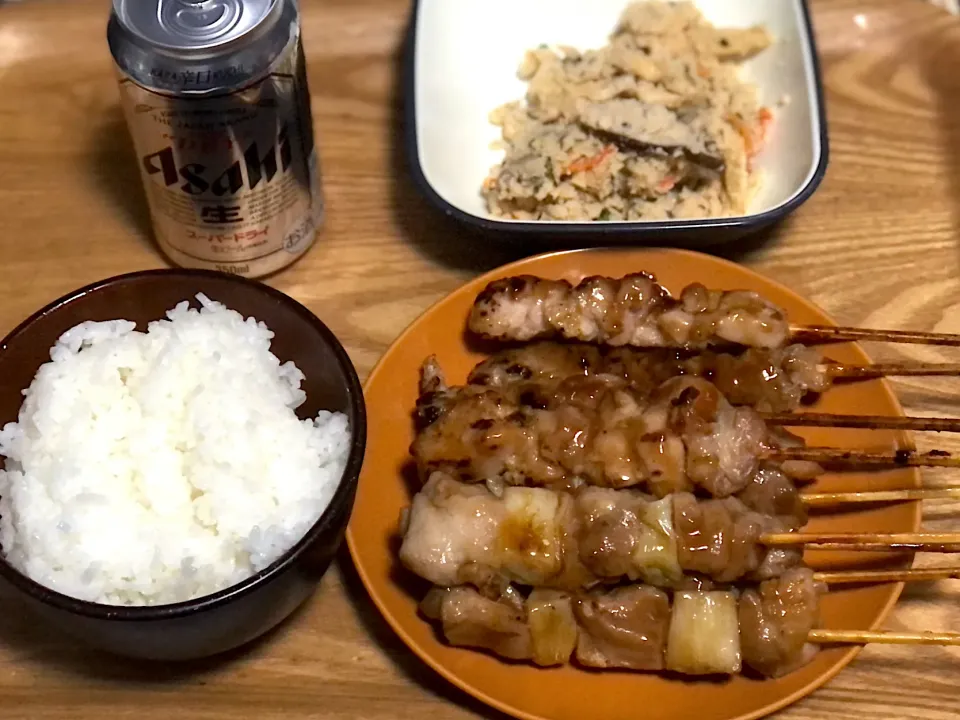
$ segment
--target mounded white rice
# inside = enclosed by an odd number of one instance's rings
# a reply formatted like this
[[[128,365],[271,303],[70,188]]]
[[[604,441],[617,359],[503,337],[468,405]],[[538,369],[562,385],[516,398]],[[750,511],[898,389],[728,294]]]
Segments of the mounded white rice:
[[[306,398],[300,386],[304,374],[291,362],[282,364],[269,350],[273,333],[265,326],[199,294],[200,311],[183,302],[141,333],[130,321],[87,322],[68,330],[51,350],[51,361],[41,366],[25,395],[17,423],[8,423],[0,433],[0,452],[7,458],[5,471],[0,471],[0,545],[10,563],[38,582],[73,597],[110,604],[140,605],[176,602],[204,595],[234,584],[270,564],[303,536],[329,503],[345,467],[350,436],[345,415],[321,411],[315,421],[297,419],[294,410]]]

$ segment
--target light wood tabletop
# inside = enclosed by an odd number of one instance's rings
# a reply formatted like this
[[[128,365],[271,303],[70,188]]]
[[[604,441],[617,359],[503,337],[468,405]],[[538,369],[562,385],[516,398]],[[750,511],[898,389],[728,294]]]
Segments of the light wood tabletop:
[[[824,185],[789,221],[755,239],[717,250],[807,295],[844,324],[960,332],[960,20],[920,0],[812,0],[826,87],[831,159]],[[305,43],[329,217],[316,246],[297,264],[268,281],[315,311],[343,341],[363,377],[408,322],[464,280],[526,253],[467,233],[429,207],[413,188],[404,160],[398,67],[410,7],[405,0],[302,0]],[[107,0],[33,0],[0,9],[0,334],[63,292],[114,274],[166,265],[150,239],[150,226],[123,120],[105,37]],[[0,600],[0,717],[44,718],[341,718],[373,719],[495,717],[493,713],[447,685],[415,659],[381,620],[359,584],[345,552],[308,605],[268,638],[226,659],[184,666],[145,666],[90,653],[34,622],[6,599]],[[786,718],[946,718],[960,716],[960,648],[871,647],[826,687],[781,714]],[[960,623],[960,585],[948,581],[908,588],[887,625],[897,629],[955,629]],[[960,415],[960,382],[949,379],[912,379],[894,383],[910,414]],[[948,349],[904,346],[869,348],[876,359],[956,360]],[[931,529],[956,528],[960,503],[928,503],[924,523]],[[960,440],[924,435],[917,444],[960,451]],[[930,482],[949,481],[950,475],[927,474]]]

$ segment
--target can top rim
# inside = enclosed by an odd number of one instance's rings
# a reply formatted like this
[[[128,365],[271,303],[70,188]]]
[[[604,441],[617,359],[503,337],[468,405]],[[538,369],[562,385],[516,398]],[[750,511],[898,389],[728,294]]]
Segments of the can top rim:
[[[113,0],[113,11],[122,26],[151,46],[184,52],[208,51],[231,43],[256,31],[260,30],[283,0]]]

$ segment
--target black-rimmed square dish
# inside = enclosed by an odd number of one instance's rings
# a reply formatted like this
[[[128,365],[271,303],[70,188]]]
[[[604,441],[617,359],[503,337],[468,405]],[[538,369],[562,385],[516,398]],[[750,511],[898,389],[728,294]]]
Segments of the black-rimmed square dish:
[[[811,196],[825,175],[828,158],[827,128],[815,42],[805,0],[697,0],[696,7],[710,23],[722,28],[764,27],[773,38],[770,46],[742,64],[739,78],[756,86],[760,106],[773,108],[774,120],[759,153],[752,161],[761,180],[743,212],[658,219],[517,219],[491,214],[480,187],[503,156],[500,128],[489,120],[492,111],[506,103],[524,99],[527,84],[517,73],[526,51],[545,45],[583,49],[604,47],[630,0],[415,0],[406,66],[406,137],[412,172],[426,196],[446,214],[474,227],[510,236],[527,236],[559,245],[660,244],[673,241],[704,245],[732,240],[781,220]]]

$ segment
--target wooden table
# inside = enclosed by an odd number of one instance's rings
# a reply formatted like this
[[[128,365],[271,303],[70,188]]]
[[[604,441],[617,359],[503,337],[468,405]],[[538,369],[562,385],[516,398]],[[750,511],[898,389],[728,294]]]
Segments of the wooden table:
[[[960,332],[960,21],[920,0],[813,0],[827,89],[831,158],[826,180],[812,200],[774,232],[720,252],[794,287],[847,324]],[[342,339],[363,376],[407,322],[467,278],[521,255],[468,236],[425,204],[409,182],[401,141],[398,63],[409,3],[398,0],[303,0],[305,41],[329,207],[328,221],[319,243],[303,261],[269,281],[315,311]],[[0,8],[0,250],[4,268],[0,290],[0,334],[38,307],[77,286],[118,273],[165,265],[153,244],[104,37],[108,3],[104,0],[36,0]],[[493,714],[435,677],[393,636],[366,597],[345,554],[309,604],[270,638],[234,658],[186,667],[147,667],[91,654],[38,627],[6,600],[0,611],[0,716],[33,718],[280,718],[458,718]],[[960,715],[960,648],[871,648],[826,687],[782,714],[787,718],[946,718]],[[960,595],[950,581],[909,588],[888,624],[893,629],[955,629],[960,622]],[[911,414],[959,414],[960,383],[946,379],[897,382],[897,389]],[[948,351],[909,346],[876,350],[877,359],[955,360]],[[925,515],[929,528],[949,529],[960,510],[960,504],[930,504]],[[938,446],[959,450],[960,441],[937,437]]]

